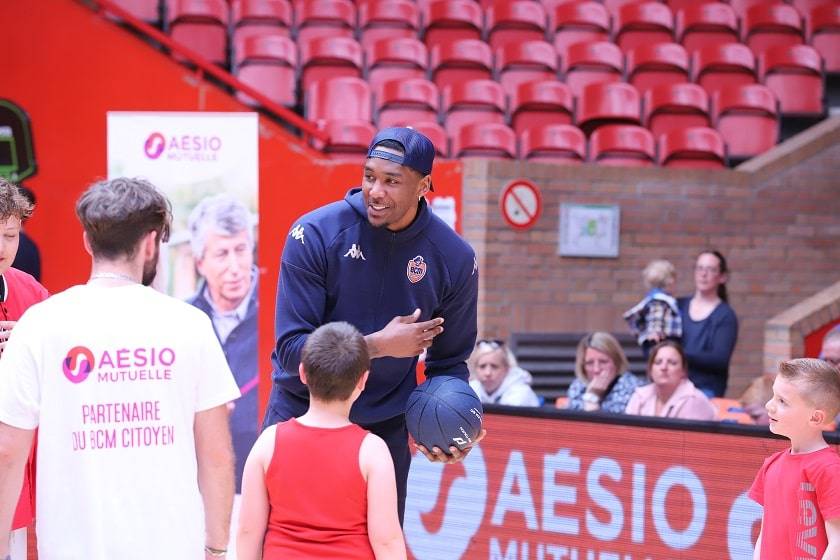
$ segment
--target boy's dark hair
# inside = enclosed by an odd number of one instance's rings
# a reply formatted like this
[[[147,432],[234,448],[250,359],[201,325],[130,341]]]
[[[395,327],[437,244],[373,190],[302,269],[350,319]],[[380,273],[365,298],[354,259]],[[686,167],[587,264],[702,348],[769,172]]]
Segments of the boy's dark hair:
[[[370,360],[367,345],[362,335],[355,327],[345,322],[332,322],[319,327],[308,337],[301,354],[301,362],[306,375],[307,384],[311,396],[322,401],[339,401],[348,399],[362,376],[370,367]]]
[[[27,198],[19,187],[9,182],[4,179],[0,178],[0,219],[5,220],[12,216],[16,217],[24,223],[31,215],[35,205]]]
[[[781,377],[789,381],[800,383],[802,397],[816,407],[826,412],[828,423],[840,412],[840,370],[831,364],[822,360],[811,358],[801,358],[782,362],[779,367],[779,373]]]
[[[118,178],[95,183],[86,190],[76,203],[76,213],[87,235],[94,257],[112,259],[125,256],[132,257],[137,248],[138,241],[150,231],[157,231],[159,241],[167,241],[170,231],[172,215],[169,201],[149,181],[133,178]]]

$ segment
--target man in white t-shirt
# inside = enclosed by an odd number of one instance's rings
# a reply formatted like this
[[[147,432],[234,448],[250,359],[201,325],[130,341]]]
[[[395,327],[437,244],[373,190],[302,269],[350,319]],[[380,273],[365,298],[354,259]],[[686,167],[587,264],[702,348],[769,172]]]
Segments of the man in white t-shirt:
[[[0,559],[7,558],[8,531],[34,429],[38,427],[36,522],[40,560],[207,559],[225,556],[234,483],[233,462],[226,404],[240,395],[209,320],[200,310],[148,288],[155,274],[161,240],[167,239],[171,220],[170,202],[150,184],[141,180],[119,178],[94,184],[80,197],[75,209],[84,229],[84,245],[93,258],[91,279],[30,308],[18,323],[0,361]]]

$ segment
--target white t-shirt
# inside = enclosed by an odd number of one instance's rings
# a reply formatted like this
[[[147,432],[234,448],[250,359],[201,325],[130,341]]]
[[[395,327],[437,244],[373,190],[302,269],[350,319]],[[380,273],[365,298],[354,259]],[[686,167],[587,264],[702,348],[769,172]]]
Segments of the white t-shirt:
[[[206,314],[192,306],[142,286],[105,287],[84,285],[73,287],[29,309],[16,326],[0,363],[0,421],[25,430],[39,427],[37,461],[36,522],[40,560],[204,559],[205,537],[203,505],[197,483],[197,465],[193,431],[195,414],[236,399],[240,393]]]

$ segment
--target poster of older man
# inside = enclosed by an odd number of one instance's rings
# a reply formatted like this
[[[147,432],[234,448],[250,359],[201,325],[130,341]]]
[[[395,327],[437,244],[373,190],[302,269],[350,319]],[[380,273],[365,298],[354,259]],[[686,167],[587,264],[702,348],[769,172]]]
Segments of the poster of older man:
[[[187,301],[205,312],[210,318],[243,396],[234,402],[231,414],[231,428],[236,459],[237,492],[239,492],[244,462],[257,436],[257,390],[258,377],[257,354],[257,271],[254,261],[254,237],[253,219],[245,204],[228,194],[221,193],[204,198],[193,208],[188,220],[191,250],[200,279],[195,295]]]

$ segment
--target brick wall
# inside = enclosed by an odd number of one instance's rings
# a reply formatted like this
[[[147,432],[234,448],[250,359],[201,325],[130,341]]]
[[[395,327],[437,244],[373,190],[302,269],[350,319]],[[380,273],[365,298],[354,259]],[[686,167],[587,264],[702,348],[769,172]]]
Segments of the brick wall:
[[[738,395],[752,377],[763,372],[764,326],[769,318],[840,280],[840,118],[833,118],[737,169],[724,171],[623,169],[592,166],[566,167],[513,161],[465,160],[463,169],[464,199],[463,218],[464,234],[477,251],[482,275],[479,306],[479,335],[506,338],[510,333],[547,331],[580,332],[601,329],[616,332],[628,330],[620,315],[643,295],[640,271],[653,257],[671,259],[678,271],[677,295],[693,294],[693,268],[696,255],[704,248],[717,248],[727,257],[731,270],[729,285],[730,300],[740,320],[739,340],[732,363],[729,395]],[[620,257],[612,259],[558,257],[559,205],[565,202],[619,204],[621,209]],[[499,210],[499,196],[506,183],[515,178],[528,178],[541,188],[544,212],[531,230],[514,232],[504,221]]]

